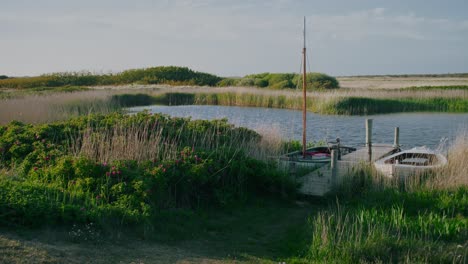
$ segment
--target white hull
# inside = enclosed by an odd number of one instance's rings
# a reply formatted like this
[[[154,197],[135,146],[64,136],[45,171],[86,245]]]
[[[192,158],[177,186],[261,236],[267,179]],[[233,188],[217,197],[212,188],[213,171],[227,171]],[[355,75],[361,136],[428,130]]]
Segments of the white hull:
[[[447,164],[447,159],[441,154],[424,147],[419,147],[408,150],[399,152],[384,158],[377,160],[374,164],[376,169],[387,177],[394,178],[405,178],[439,168]]]

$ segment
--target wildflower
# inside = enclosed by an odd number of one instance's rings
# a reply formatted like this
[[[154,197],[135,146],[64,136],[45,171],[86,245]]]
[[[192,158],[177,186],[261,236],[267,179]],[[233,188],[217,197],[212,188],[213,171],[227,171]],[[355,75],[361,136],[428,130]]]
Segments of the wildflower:
[[[33,170],[36,171],[38,170],[38,167],[33,167]]]
[[[121,173],[120,169],[119,171],[118,169],[117,174],[120,175]]]
[[[106,176],[109,177],[110,176],[110,172],[106,172]]]
[[[162,171],[165,172],[166,172],[166,168],[163,168]]]
[[[36,139],[39,139],[40,137],[37,133],[35,136]]]
[[[45,159],[46,161],[50,160],[50,156],[46,156]]]
[[[112,175],[115,175],[116,173],[116,171],[112,171]]]
[[[98,200],[102,197],[99,195],[98,195],[96,196],[96,200]]]
[[[44,139],[42,139],[42,143],[45,143],[47,141]]]
[[[103,166],[107,166],[107,162],[105,162],[101,165]]]

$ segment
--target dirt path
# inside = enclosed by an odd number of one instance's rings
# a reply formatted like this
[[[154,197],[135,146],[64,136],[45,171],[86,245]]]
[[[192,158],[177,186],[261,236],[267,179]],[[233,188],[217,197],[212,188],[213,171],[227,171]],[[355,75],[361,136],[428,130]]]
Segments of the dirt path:
[[[57,230],[43,228],[39,230],[0,230],[0,263],[275,263],[293,254],[300,247],[297,243],[309,216],[316,211],[316,207],[310,204],[292,205],[285,205],[272,203],[239,208],[228,212],[206,212],[198,218],[186,219],[192,222],[175,233],[173,239],[165,234],[161,240],[145,240],[136,237],[104,238],[94,241],[74,241],[70,239],[68,230]],[[181,237],[180,232],[184,233]]]

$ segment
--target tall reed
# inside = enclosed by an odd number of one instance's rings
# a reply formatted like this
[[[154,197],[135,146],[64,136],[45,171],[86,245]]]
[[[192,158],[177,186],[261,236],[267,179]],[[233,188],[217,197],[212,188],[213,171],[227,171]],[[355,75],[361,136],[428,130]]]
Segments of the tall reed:
[[[123,123],[117,124],[110,129],[90,126],[82,132],[71,136],[69,147],[71,153],[76,156],[85,156],[93,160],[103,163],[107,163],[118,160],[133,160],[139,162],[154,160],[162,161],[169,160],[175,160],[182,148],[186,147],[203,151],[224,150],[215,153],[222,155],[242,152],[252,157],[262,160],[266,160],[273,156],[278,155],[283,146],[279,133],[270,133],[260,137],[252,137],[252,132],[244,133],[242,129],[226,129],[224,124],[219,123],[219,125],[202,132],[194,130],[190,122],[182,122],[175,133],[167,133],[163,127],[157,123],[151,122],[136,123]]]

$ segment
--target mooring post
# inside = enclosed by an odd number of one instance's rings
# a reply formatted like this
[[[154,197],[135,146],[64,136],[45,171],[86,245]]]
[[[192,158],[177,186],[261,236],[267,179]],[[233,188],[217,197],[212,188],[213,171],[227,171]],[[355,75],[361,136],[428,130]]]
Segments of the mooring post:
[[[394,134],[394,143],[393,147],[395,148],[399,148],[399,127],[395,127]]]
[[[372,162],[372,128],[373,120],[371,119],[366,119],[366,146],[368,149],[368,154],[369,162]]]
[[[331,152],[331,183],[332,187],[334,187],[336,183],[337,173],[338,154],[338,150],[334,148]]]
[[[296,176],[297,172],[296,162],[289,162],[289,173],[291,177],[295,180],[296,180]]]

